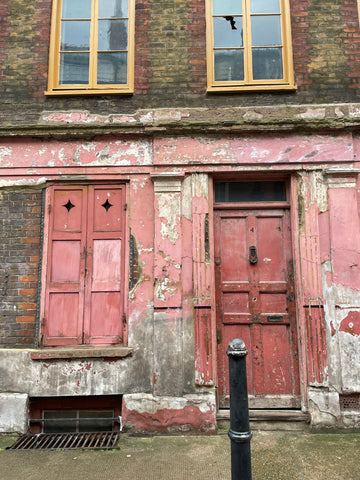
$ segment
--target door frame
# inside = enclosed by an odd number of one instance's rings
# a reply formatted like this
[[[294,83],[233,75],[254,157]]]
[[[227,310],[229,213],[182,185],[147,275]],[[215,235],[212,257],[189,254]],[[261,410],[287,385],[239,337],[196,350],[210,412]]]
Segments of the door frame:
[[[272,203],[273,208],[288,208],[290,212],[291,240],[294,277],[295,306],[294,310],[297,338],[297,344],[300,390],[301,409],[307,405],[307,387],[306,346],[304,333],[305,331],[305,320],[301,306],[302,290],[300,260],[299,233],[299,213],[297,189],[297,178],[295,172],[274,174],[267,172],[266,175],[260,173],[256,174],[249,172],[245,172],[234,175],[217,175],[209,177],[209,207],[209,219],[212,242],[210,250],[212,270],[212,280],[211,285],[212,307],[211,325],[212,333],[211,340],[212,344],[214,381],[216,389],[217,405],[217,409],[219,409],[218,389],[219,381],[218,374],[217,341],[216,335],[217,325],[216,292],[214,247],[215,239],[215,213],[216,208],[222,209],[231,208],[233,204],[215,204],[215,183],[231,181],[236,182],[276,180],[285,181],[286,185],[287,198],[286,202],[276,202]],[[264,204],[257,203],[258,208],[263,208]],[[249,204],[245,203],[242,208],[249,208]],[[251,207],[256,208],[255,202]],[[266,202],[268,206],[272,202]]]

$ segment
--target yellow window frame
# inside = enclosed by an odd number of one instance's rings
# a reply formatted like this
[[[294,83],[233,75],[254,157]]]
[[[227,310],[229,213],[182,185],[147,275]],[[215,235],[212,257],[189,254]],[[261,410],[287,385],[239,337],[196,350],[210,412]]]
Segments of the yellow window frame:
[[[49,54],[48,81],[48,88],[44,95],[55,95],[88,94],[92,95],[97,94],[132,94],[134,90],[134,42],[135,20],[135,0],[128,0],[128,32],[127,55],[127,84],[97,84],[97,57],[98,35],[98,22],[99,0],[92,0],[90,24],[89,74],[89,81],[88,85],[69,84],[63,85],[59,85],[61,30],[61,20],[62,4],[63,0],[54,0],[52,9],[51,30]]]
[[[218,16],[213,14],[213,0],[206,0],[206,27],[207,59],[207,92],[214,92],[239,91],[279,90],[296,90],[294,78],[293,60],[291,30],[291,22],[289,0],[279,0],[280,7],[281,36],[283,79],[274,79],[254,80],[252,73],[252,58],[251,23],[250,6],[251,0],[238,0],[242,2],[243,32],[244,70],[244,81],[215,81],[214,46],[214,41],[213,18]]]

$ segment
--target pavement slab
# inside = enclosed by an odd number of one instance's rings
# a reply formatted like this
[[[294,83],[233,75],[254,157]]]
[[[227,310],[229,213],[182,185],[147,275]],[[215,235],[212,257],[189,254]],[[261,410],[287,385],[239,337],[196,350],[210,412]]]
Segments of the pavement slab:
[[[5,450],[6,446],[11,445],[16,438],[7,435],[0,437],[0,480],[15,480],[111,480],[115,479],[154,480],[231,480],[230,440],[226,434],[209,436],[167,436],[141,437],[121,436],[118,450],[102,451],[81,450],[63,451],[17,451]],[[253,480],[360,480],[360,434],[320,434],[255,431],[251,442],[252,474]]]

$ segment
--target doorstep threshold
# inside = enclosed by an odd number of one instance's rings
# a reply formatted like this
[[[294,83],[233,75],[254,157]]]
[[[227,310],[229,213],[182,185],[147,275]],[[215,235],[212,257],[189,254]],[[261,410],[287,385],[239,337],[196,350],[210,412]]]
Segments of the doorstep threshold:
[[[310,418],[309,414],[305,413],[300,410],[290,409],[249,409],[249,420],[254,422],[258,421],[271,422],[301,422],[308,423],[310,422]],[[230,420],[230,409],[220,409],[217,413],[217,420]]]

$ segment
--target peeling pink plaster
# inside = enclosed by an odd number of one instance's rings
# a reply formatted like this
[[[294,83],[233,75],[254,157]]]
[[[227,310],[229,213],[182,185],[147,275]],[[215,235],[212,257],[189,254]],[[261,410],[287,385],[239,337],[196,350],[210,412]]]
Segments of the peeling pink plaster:
[[[153,413],[147,412],[141,412],[134,410],[129,410],[124,406],[122,414],[124,423],[136,431],[157,431],[161,432],[174,431],[177,427],[183,432],[185,427],[188,430],[195,430],[210,434],[215,433],[214,415],[210,409],[205,413],[199,408],[195,406],[186,406],[181,409],[160,409]]]
[[[108,136],[106,137],[98,137],[89,142],[69,141],[58,141],[46,142],[29,138],[12,140],[3,142],[0,149],[0,168],[9,167],[24,168],[55,167],[87,166],[118,165],[148,165],[152,163],[152,150],[151,141],[146,139],[125,139]]]
[[[231,164],[292,163],[346,162],[354,160],[352,134],[343,134],[338,136],[314,135],[305,136],[299,135],[284,136],[268,135],[254,137],[215,139],[211,137],[205,138],[154,138],[154,165],[161,164],[199,163]]]
[[[181,306],[182,300],[181,276],[182,270],[181,214],[181,192],[175,192],[171,193],[164,191],[155,194],[155,233],[154,284],[154,307],[177,307]]]
[[[329,188],[328,194],[329,202],[330,235],[331,241],[331,255],[333,270],[332,279],[335,284],[341,284],[354,290],[360,290],[360,225],[356,194],[355,183],[353,188]]]

